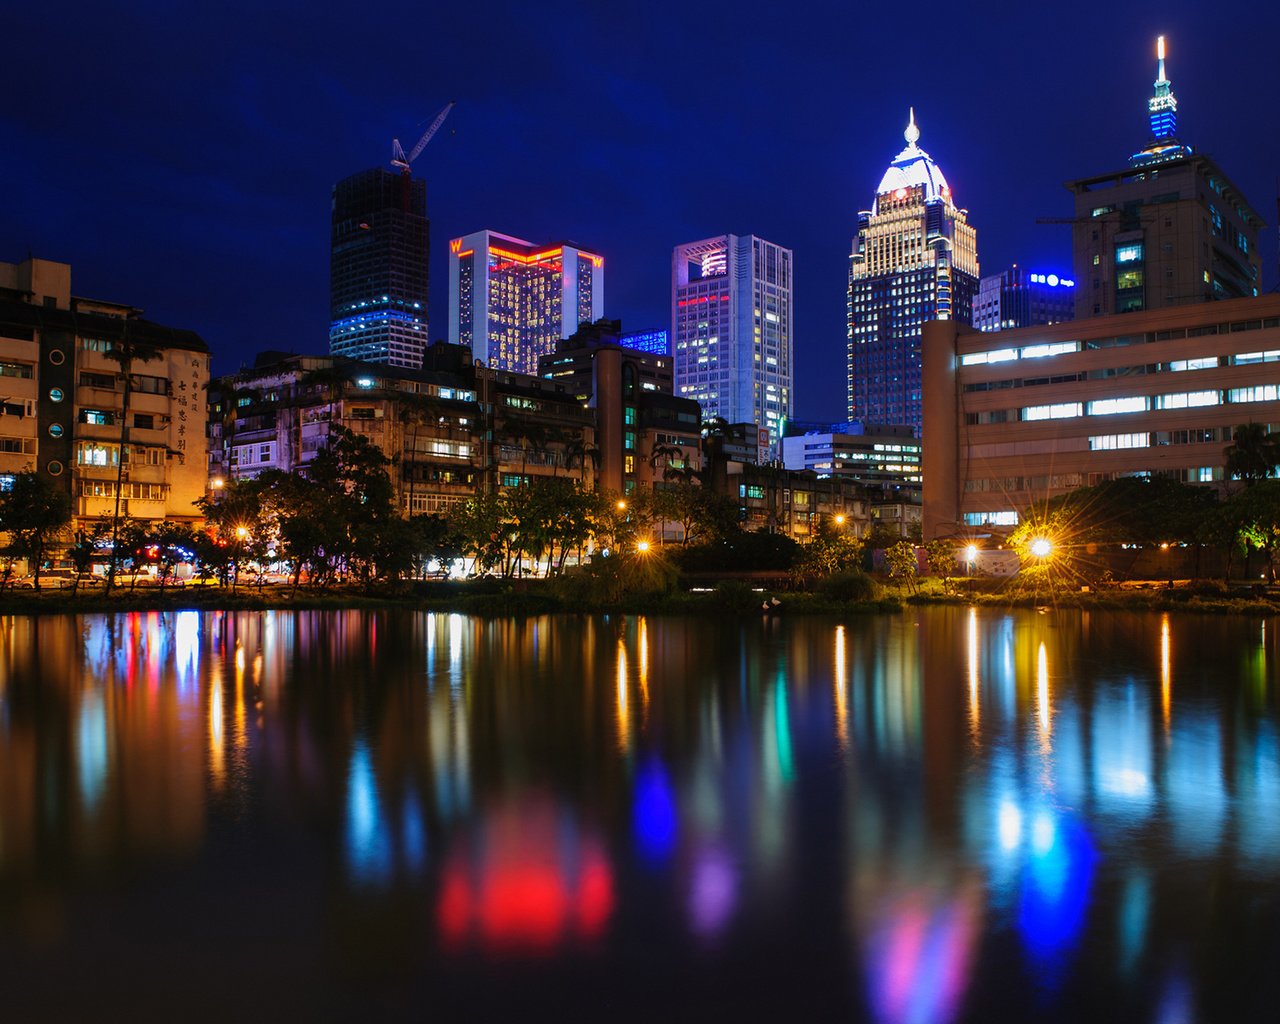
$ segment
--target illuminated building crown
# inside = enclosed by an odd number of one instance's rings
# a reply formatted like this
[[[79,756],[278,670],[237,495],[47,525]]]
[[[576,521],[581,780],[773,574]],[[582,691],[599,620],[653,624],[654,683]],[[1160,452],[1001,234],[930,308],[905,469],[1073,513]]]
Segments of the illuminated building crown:
[[[876,191],[877,201],[883,196],[918,187],[922,188],[924,201],[950,199],[950,189],[940,169],[930,156],[916,145],[921,134],[914,120],[914,111],[912,107],[909,117],[909,123],[904,133],[907,145],[894,159],[886,171]]]
[[[1148,102],[1148,110],[1151,133],[1151,138],[1146,147],[1131,157],[1131,162],[1135,167],[1179,158],[1191,155],[1191,148],[1181,143],[1177,136],[1177,101],[1165,72],[1165,51],[1164,36],[1159,36],[1157,42],[1157,76],[1152,97]]]

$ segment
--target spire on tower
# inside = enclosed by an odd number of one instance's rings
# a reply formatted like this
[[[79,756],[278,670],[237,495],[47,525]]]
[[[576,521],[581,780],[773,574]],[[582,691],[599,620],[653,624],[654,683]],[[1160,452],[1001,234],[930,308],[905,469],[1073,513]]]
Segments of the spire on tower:
[[[1165,70],[1165,36],[1159,36],[1157,40],[1157,75],[1152,96],[1148,102],[1148,113],[1151,132],[1151,138],[1146,147],[1131,158],[1131,163],[1137,166],[1189,155],[1192,150],[1180,142],[1177,133],[1177,102]]]
[[[920,136],[920,131],[914,120],[914,107],[909,107],[909,123],[904,132],[904,138],[910,146],[915,146]]]

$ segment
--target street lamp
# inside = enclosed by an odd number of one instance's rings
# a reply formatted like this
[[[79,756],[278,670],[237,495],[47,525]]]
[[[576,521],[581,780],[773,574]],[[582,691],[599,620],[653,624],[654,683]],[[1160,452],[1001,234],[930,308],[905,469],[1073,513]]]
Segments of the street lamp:
[[[1030,546],[1030,551],[1032,555],[1041,560],[1047,559],[1052,552],[1052,543],[1046,538],[1040,537],[1032,540]]]
[[[243,526],[238,526],[235,531],[237,538],[243,541],[248,535],[248,529]]]
[[[619,499],[616,504],[616,507],[619,512],[624,512],[627,508],[627,503],[624,499]]]
[[[835,522],[837,526],[843,526],[846,518],[844,514],[835,514]]]
[[[649,540],[638,540],[636,547],[637,553],[644,554],[649,552],[651,546]]]

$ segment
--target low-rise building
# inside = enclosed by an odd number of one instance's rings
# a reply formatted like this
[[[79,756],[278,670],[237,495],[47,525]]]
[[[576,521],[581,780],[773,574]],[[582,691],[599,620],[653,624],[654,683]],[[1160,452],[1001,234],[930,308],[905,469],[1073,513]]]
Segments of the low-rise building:
[[[933,321],[925,327],[924,539],[986,526],[1013,527],[1028,509],[1075,489],[1123,476],[1166,476],[1189,483],[1222,486],[1226,478],[1227,449],[1236,426],[1251,422],[1280,430],[1280,295],[1132,312],[993,334],[972,331],[953,321]]]

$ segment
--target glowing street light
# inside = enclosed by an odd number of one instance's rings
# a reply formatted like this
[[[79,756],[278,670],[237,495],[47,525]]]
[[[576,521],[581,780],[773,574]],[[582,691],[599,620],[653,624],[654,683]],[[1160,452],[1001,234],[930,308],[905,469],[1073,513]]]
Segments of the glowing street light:
[[[248,529],[243,526],[238,526],[235,531],[237,538],[243,541],[248,535]]]
[[[211,484],[212,489],[218,490],[224,488],[224,480],[220,477],[216,477],[212,479]]]
[[[1030,546],[1030,551],[1033,556],[1042,560],[1048,558],[1052,551],[1052,543],[1046,538],[1040,537],[1032,540]]]
[[[965,561],[971,564],[977,561],[978,550],[975,545],[970,544],[964,549]]]
[[[616,504],[617,510],[621,512],[627,510],[627,503],[624,499],[619,499]]]
[[[650,549],[651,545],[648,540],[638,540],[636,547],[637,552],[642,554],[647,553]]]
[[[843,526],[845,522],[846,518],[844,514],[836,514],[835,519],[835,523],[839,526]]]

